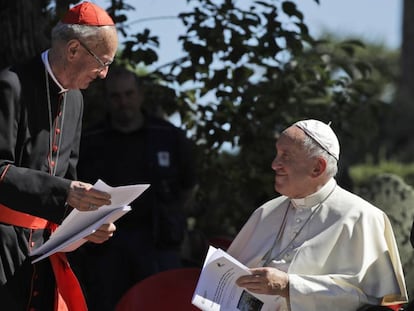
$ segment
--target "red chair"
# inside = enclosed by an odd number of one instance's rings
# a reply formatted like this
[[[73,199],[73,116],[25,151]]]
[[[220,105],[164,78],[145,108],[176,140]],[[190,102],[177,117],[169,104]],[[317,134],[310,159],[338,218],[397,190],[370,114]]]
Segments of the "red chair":
[[[193,306],[191,302],[192,298],[201,270],[200,268],[182,268],[178,269],[164,271],[151,276],[137,283],[125,293],[116,306],[116,311],[161,311],[166,310],[189,311],[200,311],[197,307]]]
[[[364,306],[358,309],[357,311],[395,311],[406,310],[401,308],[404,306],[401,304],[394,304],[396,305],[385,306],[367,305]],[[409,311],[408,309],[407,311]]]
[[[229,237],[220,236],[217,236],[210,238],[208,241],[210,245],[216,248],[219,248],[225,251],[226,251],[231,244],[232,243],[232,239]]]

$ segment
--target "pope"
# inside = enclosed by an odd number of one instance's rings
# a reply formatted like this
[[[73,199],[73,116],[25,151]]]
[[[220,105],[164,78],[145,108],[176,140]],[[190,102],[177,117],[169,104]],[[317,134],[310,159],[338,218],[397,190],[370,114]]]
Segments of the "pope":
[[[335,181],[340,152],[339,142],[331,127],[321,121],[309,119],[297,122],[284,130],[276,142],[276,156],[272,163],[272,168],[275,173],[275,190],[282,195],[267,202],[255,211],[236,237],[228,249],[228,253],[250,268],[253,274],[240,277],[236,284],[254,293],[274,296],[278,305],[276,311],[288,310],[295,311],[354,311],[365,305],[383,305],[404,303],[408,301],[403,272],[393,231],[387,215],[379,209],[363,199],[341,188]]]

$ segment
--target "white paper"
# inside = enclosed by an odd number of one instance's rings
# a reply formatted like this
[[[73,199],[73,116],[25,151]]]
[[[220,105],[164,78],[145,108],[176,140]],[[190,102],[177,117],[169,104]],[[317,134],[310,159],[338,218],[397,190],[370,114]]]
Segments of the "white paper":
[[[275,311],[279,296],[254,294],[236,285],[235,282],[241,275],[251,274],[250,270],[231,256],[222,250],[210,246],[192,299],[192,304],[204,311],[238,311],[242,310],[257,311]]]
[[[110,187],[101,180],[98,180],[93,187],[98,190],[108,192],[111,196],[111,204],[102,206],[96,210],[90,211],[79,211],[75,209],[68,215],[62,223],[44,244],[31,252],[30,256],[41,255],[32,261],[33,264],[57,252],[68,252],[74,250],[87,241],[85,237],[93,233],[102,225],[106,223],[110,223],[115,221],[131,210],[129,204],[143,193],[150,185],[146,184],[132,185],[116,187]]]

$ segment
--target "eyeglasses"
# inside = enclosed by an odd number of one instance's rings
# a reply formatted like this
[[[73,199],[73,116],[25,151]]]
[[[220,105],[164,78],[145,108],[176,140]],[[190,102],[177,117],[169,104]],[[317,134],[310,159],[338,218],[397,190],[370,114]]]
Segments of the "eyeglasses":
[[[100,59],[96,54],[85,45],[81,40],[77,39],[82,47],[99,63],[100,67],[100,71],[104,70],[105,68],[110,66],[113,61],[111,61],[105,62]]]

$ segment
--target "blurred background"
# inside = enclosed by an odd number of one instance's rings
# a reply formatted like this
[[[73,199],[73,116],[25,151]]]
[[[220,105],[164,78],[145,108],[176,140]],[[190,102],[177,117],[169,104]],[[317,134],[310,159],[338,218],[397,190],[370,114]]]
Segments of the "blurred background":
[[[108,10],[117,23],[121,45],[116,62],[133,70],[148,81],[146,103],[148,111],[161,115],[186,131],[197,147],[199,186],[192,212],[188,218],[188,240],[182,253],[197,261],[203,260],[204,250],[202,243],[220,239],[230,241],[254,209],[274,196],[273,175],[270,164],[275,155],[274,140],[285,127],[300,119],[314,118],[331,123],[341,142],[340,170],[337,179],[339,184],[371,201],[389,215],[396,233],[410,293],[414,293],[414,258],[409,236],[414,214],[414,141],[411,136],[414,131],[414,2],[407,0],[303,0],[299,1],[277,0],[248,1],[244,0],[173,0],[99,0],[94,2]],[[29,57],[48,47],[50,28],[70,6],[78,2],[67,0],[31,1],[17,0],[1,4],[1,67]],[[84,123],[86,129],[104,117],[102,84],[98,81],[84,93],[86,105]]]

